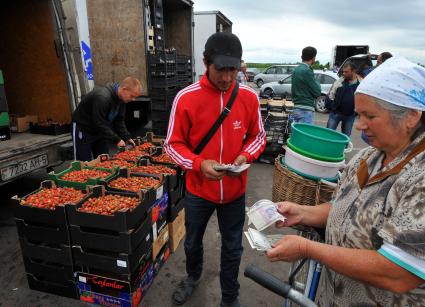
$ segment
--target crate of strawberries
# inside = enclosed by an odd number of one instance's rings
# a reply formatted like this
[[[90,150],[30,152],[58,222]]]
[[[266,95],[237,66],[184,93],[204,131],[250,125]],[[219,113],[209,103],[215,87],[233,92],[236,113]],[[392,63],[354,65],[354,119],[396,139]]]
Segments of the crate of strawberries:
[[[86,195],[86,191],[78,190],[67,187],[57,187],[54,181],[46,180],[41,183],[40,188],[33,192],[21,198],[17,196],[11,197],[15,201],[14,212],[15,218],[40,223],[54,225],[66,225],[65,208],[66,205],[77,205]]]
[[[53,172],[49,173],[48,175],[51,180],[55,181],[58,186],[65,187],[71,187],[82,190],[86,189],[89,185],[91,186],[99,184],[100,180],[109,180],[114,177],[117,173],[119,169],[117,166],[115,169],[105,168],[95,168],[86,166],[83,162],[77,161],[71,162],[71,167],[57,174]]]
[[[87,162],[83,162],[86,167],[99,169],[97,168],[110,169],[115,170],[117,167],[121,169],[122,168],[128,168],[130,169],[136,166],[136,163],[133,161],[129,161],[110,157],[108,154],[101,154],[95,159],[91,161]]]
[[[160,175],[164,176],[165,180],[165,185],[167,193],[168,192],[177,188],[179,184],[178,179],[181,173],[181,169],[175,166],[159,164],[152,164],[149,159],[145,158],[137,160],[137,166],[130,169],[131,174],[150,175]]]
[[[106,186],[106,190],[112,191],[138,193],[145,190],[154,190],[156,197],[156,199],[160,199],[164,192],[164,176],[161,174],[154,175],[146,174],[141,174],[133,173],[127,169],[121,169],[118,176],[115,177],[110,180],[105,180],[101,182]]]
[[[67,187],[57,187],[53,181],[48,180],[41,182],[41,187],[35,191],[21,198],[15,195],[12,199],[15,201],[14,210],[14,215],[19,237],[24,237],[33,241],[39,241],[60,244],[69,244],[69,235],[67,227],[67,221],[65,211],[65,206],[74,206],[80,202],[86,195],[85,191],[78,190]]]
[[[54,135],[58,135],[68,133],[72,132],[71,131],[71,125],[72,124],[68,123],[57,122],[50,119],[47,120],[43,122],[35,123],[30,122],[30,132],[34,134]]]
[[[100,185],[88,188],[92,192],[76,206],[70,206],[66,207],[69,224],[92,228],[121,232],[128,232],[141,222],[145,217],[148,210],[156,198],[156,194],[154,190],[141,190],[137,193],[131,192],[125,192],[107,191],[104,186]]]

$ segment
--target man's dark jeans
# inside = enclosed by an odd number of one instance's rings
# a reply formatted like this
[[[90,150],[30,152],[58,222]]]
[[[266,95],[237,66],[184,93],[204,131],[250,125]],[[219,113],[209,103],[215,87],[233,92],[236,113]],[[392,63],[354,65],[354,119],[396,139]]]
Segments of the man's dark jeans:
[[[185,215],[186,237],[184,245],[186,256],[186,270],[188,275],[196,279],[200,278],[203,266],[203,238],[209,219],[216,209],[217,214],[222,243],[221,252],[221,260],[220,281],[223,301],[227,302],[231,302],[237,298],[240,286],[237,278],[243,249],[242,244],[242,234],[245,217],[245,195],[230,203],[222,205],[213,203],[187,192],[186,191],[185,202]]]
[[[330,112],[327,124],[327,128],[331,129],[336,130],[340,122],[341,122],[341,132],[347,135],[347,136],[351,136],[352,129],[356,116],[354,115],[349,116],[343,115],[339,113],[334,112]]]

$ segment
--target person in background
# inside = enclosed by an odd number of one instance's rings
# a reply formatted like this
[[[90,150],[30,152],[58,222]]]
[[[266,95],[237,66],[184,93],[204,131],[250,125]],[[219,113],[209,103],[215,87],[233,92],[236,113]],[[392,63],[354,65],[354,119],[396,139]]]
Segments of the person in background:
[[[327,128],[336,130],[340,122],[341,124],[341,132],[350,137],[356,114],[354,108],[354,94],[360,82],[360,78],[356,75],[356,68],[352,62],[346,62],[344,65],[342,70],[343,80],[337,80],[332,87],[329,94],[326,98],[326,108],[330,111],[327,124]]]
[[[374,69],[373,64],[371,59],[371,55],[372,54],[368,53],[367,58],[364,63],[360,66],[358,72],[357,72],[359,76],[363,79]]]
[[[355,127],[368,135],[370,146],[361,150],[347,165],[331,201],[317,206],[303,206],[289,202],[278,203],[278,210],[287,220],[277,223],[278,228],[300,224],[326,229],[325,243],[314,242],[299,236],[287,235],[266,253],[270,261],[285,261],[292,262],[305,258],[313,259],[324,265],[319,287],[319,306],[425,306],[425,221],[424,206],[425,184],[425,69],[403,58],[394,57],[388,60],[361,82],[355,94],[355,107],[359,117]]]
[[[291,88],[293,103],[294,103],[293,116],[294,122],[314,124],[315,101],[321,94],[321,88],[319,83],[315,79],[311,65],[315,62],[317,51],[314,47],[305,47],[302,51],[301,60],[302,58],[302,63],[296,67],[292,75],[292,83]]]
[[[114,83],[101,87],[97,87],[82,98],[72,116],[73,122],[73,130],[74,156],[76,160],[85,161],[89,161],[101,154],[109,153],[109,143],[113,142],[119,147],[125,147],[127,143],[134,146],[135,144],[131,138],[124,121],[125,117],[126,104],[141,95],[142,87],[138,79],[131,77],[127,77],[120,83]]]
[[[378,55],[377,60],[376,67],[377,67],[383,63],[388,59],[392,57],[392,54],[389,52],[382,52],[382,53]]]
[[[248,81],[247,70],[247,64],[243,61],[241,61],[241,65],[240,70],[238,73],[237,78],[238,83],[243,85],[247,85]]]
[[[266,144],[266,136],[261,120],[260,106],[257,93],[248,86],[240,85],[234,103],[227,116],[199,155],[194,153],[195,149],[204,138],[225,108],[237,83],[236,79],[241,62],[242,46],[237,36],[227,32],[219,32],[210,36],[205,44],[204,59],[206,71],[201,80],[179,92],[175,98],[170,116],[168,132],[164,147],[173,160],[186,170],[186,193],[184,198],[186,235],[184,246],[186,257],[186,269],[187,277],[179,283],[172,296],[173,303],[179,305],[184,304],[191,296],[200,281],[203,268],[203,237],[210,218],[216,210],[217,214],[221,241],[220,281],[222,296],[220,307],[242,307],[238,299],[240,286],[238,280],[239,267],[243,250],[242,243],[242,235],[245,216],[245,195],[247,180],[247,171],[238,174],[215,170],[215,166],[222,164],[237,164],[251,163],[259,157]]]

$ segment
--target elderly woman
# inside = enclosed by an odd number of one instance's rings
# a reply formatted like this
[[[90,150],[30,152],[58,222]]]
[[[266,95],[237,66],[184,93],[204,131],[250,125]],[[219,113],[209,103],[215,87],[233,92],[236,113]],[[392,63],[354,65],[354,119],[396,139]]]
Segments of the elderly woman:
[[[300,224],[322,228],[326,227],[326,243],[314,242],[299,236],[287,235],[266,253],[271,261],[295,261],[302,258],[316,259],[326,267],[321,278],[319,306],[425,306],[425,111],[425,69],[402,58],[392,58],[370,73],[358,87],[355,98],[355,107],[359,117],[355,127],[367,135],[370,147],[364,149],[352,159],[344,172],[337,190],[331,202],[312,207],[288,202],[279,203],[279,212],[287,218],[285,222],[278,222],[278,227]]]

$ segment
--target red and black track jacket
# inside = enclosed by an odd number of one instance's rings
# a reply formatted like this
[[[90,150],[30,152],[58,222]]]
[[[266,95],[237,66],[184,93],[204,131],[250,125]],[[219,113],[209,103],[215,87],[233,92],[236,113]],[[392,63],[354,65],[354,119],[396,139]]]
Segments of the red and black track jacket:
[[[247,172],[237,177],[224,176],[220,181],[210,181],[201,173],[200,168],[202,161],[206,159],[216,161],[223,164],[232,164],[238,155],[246,156],[248,163],[252,163],[263,152],[266,142],[265,133],[261,119],[258,96],[249,86],[240,85],[239,91],[230,112],[209,142],[198,156],[193,151],[210,129],[221,113],[228,101],[235,83],[225,92],[220,91],[210,82],[205,74],[201,80],[187,87],[178,93],[174,101],[170,116],[167,138],[165,144],[165,150],[180,166],[187,170],[186,184],[187,190],[193,194],[215,203],[228,203],[236,199],[246,192]]]

